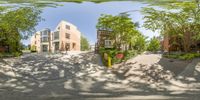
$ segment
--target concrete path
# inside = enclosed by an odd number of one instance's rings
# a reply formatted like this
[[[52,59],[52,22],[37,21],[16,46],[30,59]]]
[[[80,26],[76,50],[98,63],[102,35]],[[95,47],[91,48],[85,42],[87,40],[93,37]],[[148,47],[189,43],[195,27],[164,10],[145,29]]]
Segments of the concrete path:
[[[179,75],[178,74],[175,80],[173,80],[169,81],[173,84],[181,86],[187,88],[191,90],[199,90],[200,88],[200,58],[196,58],[198,59],[195,59],[189,64],[188,65],[185,69],[186,70],[182,71]]]
[[[162,58],[160,54],[143,54],[129,60],[125,63],[116,65],[109,69],[104,66],[100,63],[100,56],[91,52],[83,52],[85,53],[61,54],[27,54],[21,57],[17,58],[11,58],[0,60],[0,100],[110,100],[117,100],[128,99],[132,100],[143,99],[154,99],[163,100],[167,99],[174,100],[198,100],[199,96],[200,96],[199,89],[193,90],[188,90],[188,88],[180,87],[170,83],[171,80],[175,80],[178,75],[185,69],[189,62],[181,61],[172,61],[166,58]]]

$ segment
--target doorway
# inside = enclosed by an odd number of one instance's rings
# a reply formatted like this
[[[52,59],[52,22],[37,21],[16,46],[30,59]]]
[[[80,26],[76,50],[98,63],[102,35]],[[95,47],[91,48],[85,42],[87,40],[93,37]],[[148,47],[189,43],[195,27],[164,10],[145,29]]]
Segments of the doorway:
[[[48,45],[42,45],[42,51],[44,52],[48,52]]]
[[[72,46],[73,50],[76,50],[76,43],[72,43]]]

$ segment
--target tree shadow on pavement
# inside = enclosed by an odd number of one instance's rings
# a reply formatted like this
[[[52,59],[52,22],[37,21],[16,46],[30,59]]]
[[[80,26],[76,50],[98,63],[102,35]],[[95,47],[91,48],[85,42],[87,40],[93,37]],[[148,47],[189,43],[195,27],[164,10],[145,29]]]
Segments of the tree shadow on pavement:
[[[168,70],[172,72],[176,75],[180,74],[187,66],[190,62],[182,60],[170,59],[162,57],[158,63],[159,64],[162,66],[164,66],[162,67],[166,70]]]
[[[75,55],[68,58],[62,57],[58,57],[50,58],[43,56],[45,55],[31,54],[18,59],[20,60],[14,63],[12,67],[17,76],[11,76],[6,72],[0,72],[1,77],[0,84],[0,99],[3,100],[71,100],[88,100],[101,99],[106,98],[106,100],[115,98],[126,97],[129,99],[143,99],[150,96],[155,96],[158,100],[160,95],[164,99],[178,100],[182,99],[195,98],[198,94],[190,94],[186,92],[179,94],[171,94],[175,91],[171,91],[165,88],[159,87],[159,85],[154,86],[153,84],[159,82],[157,81],[160,77],[160,80],[166,80],[161,78],[160,73],[164,72],[157,70],[157,65],[148,67],[145,65],[139,64],[139,68],[131,69],[130,67],[134,66],[137,63],[127,63],[120,67],[122,68],[117,70],[113,69],[108,69],[105,67],[99,65],[99,60],[98,56],[90,52],[78,55],[78,59]],[[148,78],[153,80],[153,82],[148,82]],[[136,73],[129,73],[132,70]],[[139,74],[135,72],[142,72],[142,74]],[[134,96],[131,98],[129,96]],[[139,79],[138,81],[135,79]]]

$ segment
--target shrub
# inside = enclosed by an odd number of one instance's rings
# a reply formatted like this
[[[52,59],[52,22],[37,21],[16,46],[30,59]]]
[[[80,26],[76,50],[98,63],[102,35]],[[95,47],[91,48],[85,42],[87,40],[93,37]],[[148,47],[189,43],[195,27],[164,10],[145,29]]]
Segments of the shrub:
[[[131,58],[136,55],[136,51],[132,50],[128,50],[124,51],[125,58],[123,59],[126,60],[127,60]]]
[[[163,57],[176,59],[185,60],[191,60],[195,58],[200,57],[200,54],[198,53],[188,53],[186,54],[167,54],[163,55]]]
[[[15,52],[11,54],[14,55],[12,56],[18,57],[22,55],[22,53],[20,52]]]
[[[1,54],[0,52],[0,58],[4,57],[3,56],[2,52]]]
[[[114,64],[120,63],[124,61],[125,60],[127,60],[136,55],[136,51],[132,50],[121,51],[114,49],[110,49],[100,48],[99,50],[100,56],[101,54],[102,60],[104,65],[107,65],[107,60],[104,59],[104,53],[105,53],[109,54],[107,55],[111,57],[111,63]],[[123,54],[123,58],[121,59],[117,58],[116,55],[118,54]]]
[[[31,50],[32,53],[33,51],[33,53],[38,51],[35,50]]]

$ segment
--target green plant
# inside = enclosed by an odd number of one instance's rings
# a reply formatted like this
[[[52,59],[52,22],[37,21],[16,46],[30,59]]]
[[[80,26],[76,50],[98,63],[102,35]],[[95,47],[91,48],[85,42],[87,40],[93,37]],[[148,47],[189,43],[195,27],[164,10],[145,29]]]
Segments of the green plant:
[[[90,46],[88,41],[87,38],[86,38],[81,35],[81,51],[85,51],[90,49]]]
[[[4,57],[3,56],[2,52],[1,54],[0,52],[0,58]]]
[[[144,16],[145,21],[143,25],[146,29],[149,29],[153,31],[160,31],[161,35],[168,38],[168,39],[172,37],[177,37],[179,42],[178,45],[182,45],[182,51],[187,52],[189,53],[191,50],[190,48],[192,44],[191,40],[192,41],[196,41],[200,40],[200,25],[199,27],[200,19],[200,0],[190,0],[190,2],[186,2],[170,4],[167,8],[169,9],[167,10],[163,10],[152,8],[154,7],[148,8],[144,8],[142,12],[145,14],[145,18]],[[175,12],[170,9],[176,9],[176,11]],[[165,1],[167,0],[162,0]],[[174,1],[176,0],[172,0]]]
[[[0,29],[1,29],[0,33],[0,37],[4,39],[1,41],[1,45],[2,44],[9,46],[9,52],[17,52],[21,50],[22,48],[21,42],[20,44],[21,39],[26,39],[31,35],[35,32],[35,27],[42,19],[40,16],[41,10],[36,7],[19,7],[15,9],[9,10],[9,6],[8,8],[2,9],[0,9],[1,14],[0,15]]]
[[[109,32],[109,36],[107,37],[109,40],[113,40],[113,44],[112,44],[114,48],[121,49],[122,46],[126,45],[128,48],[126,49],[133,49],[134,45],[138,46],[136,47],[141,47],[145,46],[142,44],[145,43],[145,38],[143,38],[143,35],[137,30],[137,26],[132,20],[129,16],[128,14],[122,14],[114,16],[112,15],[102,14],[98,20],[96,27],[99,30],[103,30]],[[137,48],[140,49],[142,48]]]
[[[198,53],[187,53],[185,54],[167,54],[163,55],[163,57],[176,59],[185,60],[192,60],[192,59],[200,57],[200,54]]]
[[[22,55],[22,53],[20,52],[13,52],[12,55],[16,57],[18,57]]]
[[[136,51],[132,50],[128,50],[124,51],[124,60],[127,60],[135,56],[136,55]]]
[[[160,41],[155,37],[153,37],[150,41],[150,42],[147,49],[149,51],[155,52],[159,50],[160,48]]]

